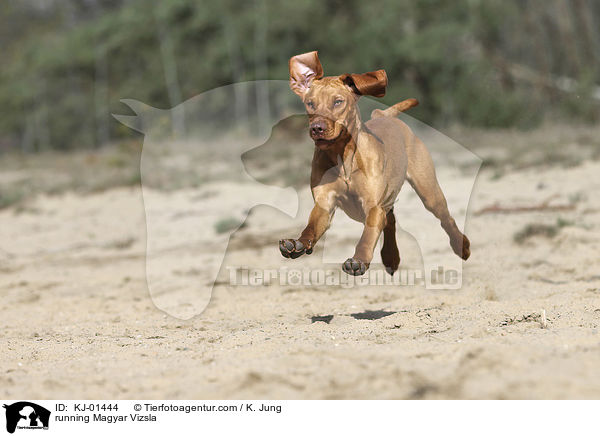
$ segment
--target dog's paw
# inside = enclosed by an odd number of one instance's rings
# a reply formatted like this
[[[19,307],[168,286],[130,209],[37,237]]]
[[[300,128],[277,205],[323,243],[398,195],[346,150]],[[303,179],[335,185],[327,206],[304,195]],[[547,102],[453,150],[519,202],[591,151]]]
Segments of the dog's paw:
[[[470,243],[469,239],[465,236],[463,234],[463,241],[462,254],[461,256],[463,260],[467,260],[470,256],[471,252],[470,251]]]
[[[354,276],[363,275],[367,270],[369,265],[365,263],[358,259],[352,258],[348,258],[342,266],[342,270],[348,274]]]
[[[464,235],[460,235],[463,236],[452,241],[451,240],[451,245],[455,253],[464,260],[468,259],[470,255],[470,240]]]
[[[279,241],[279,248],[281,253],[283,257],[294,259],[297,258],[303,254],[312,254],[312,244],[310,240],[304,240],[304,241],[293,239],[283,239]]]
[[[381,251],[381,255],[383,264],[385,266],[385,270],[392,276],[398,269],[400,262],[400,257],[397,247],[392,248],[386,247],[384,243],[384,246]]]

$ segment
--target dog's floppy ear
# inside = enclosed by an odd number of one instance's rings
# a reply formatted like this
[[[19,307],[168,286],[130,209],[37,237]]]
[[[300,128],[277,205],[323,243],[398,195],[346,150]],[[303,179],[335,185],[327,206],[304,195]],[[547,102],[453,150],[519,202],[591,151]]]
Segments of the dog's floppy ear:
[[[317,50],[292,57],[289,61],[290,83],[291,89],[302,98],[310,86],[313,80],[323,78],[323,69],[318,57]]]
[[[384,69],[360,74],[344,74],[339,78],[356,93],[359,95],[368,95],[376,97],[383,97],[385,94],[387,83],[387,75]]]

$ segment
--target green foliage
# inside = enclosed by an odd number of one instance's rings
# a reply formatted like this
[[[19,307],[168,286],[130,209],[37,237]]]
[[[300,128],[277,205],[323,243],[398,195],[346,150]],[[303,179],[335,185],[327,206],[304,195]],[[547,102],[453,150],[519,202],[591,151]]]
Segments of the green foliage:
[[[221,219],[214,224],[214,228],[216,233],[220,234],[225,233],[238,228],[243,224],[239,219],[229,217]]]
[[[63,0],[39,9],[29,0],[8,3],[0,16],[0,41],[5,49],[0,76],[0,148],[19,147],[24,150],[89,148],[132,134],[110,117],[110,113],[125,113],[120,98],[132,98],[160,108],[169,108],[204,91],[238,81],[287,78],[287,60],[291,55],[318,49],[327,75],[386,68],[391,83],[384,101],[389,104],[413,96],[422,102],[411,114],[433,125],[456,123],[487,127],[529,127],[540,121],[551,109],[591,123],[599,120],[598,102],[591,97],[598,82],[597,58],[587,59],[583,53],[594,52],[593,42],[568,47],[568,42],[580,38],[576,20],[565,25],[560,0],[549,1],[547,7],[515,0],[502,1],[382,0],[371,2],[355,0],[314,0],[279,2],[273,0],[202,2],[191,0],[150,1],[146,0],[119,0],[99,1]],[[552,90],[552,77],[567,75],[576,80],[577,93]],[[514,64],[534,70],[533,79],[523,80],[513,74]],[[546,25],[561,31],[548,40]],[[587,12],[594,18],[599,10],[592,4]]]

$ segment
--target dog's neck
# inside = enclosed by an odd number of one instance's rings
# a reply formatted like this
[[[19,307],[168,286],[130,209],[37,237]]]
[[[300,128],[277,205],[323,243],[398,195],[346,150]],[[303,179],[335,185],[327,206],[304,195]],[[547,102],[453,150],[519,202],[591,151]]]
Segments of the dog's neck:
[[[354,167],[354,162],[359,134],[363,129],[363,125],[358,110],[350,119],[349,123],[346,126],[344,133],[329,147],[325,150],[319,150],[328,157],[332,167],[339,166],[341,171],[347,177],[349,177]]]

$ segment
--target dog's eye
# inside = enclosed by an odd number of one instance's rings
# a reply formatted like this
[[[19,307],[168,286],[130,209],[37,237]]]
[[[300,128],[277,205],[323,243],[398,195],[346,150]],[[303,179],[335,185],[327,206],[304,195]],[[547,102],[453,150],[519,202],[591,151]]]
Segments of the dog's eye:
[[[312,101],[308,101],[306,104],[306,106],[310,109],[314,109],[314,107],[315,107],[313,102]]]
[[[337,107],[341,105],[344,101],[341,99],[336,99],[334,102],[334,107]]]

